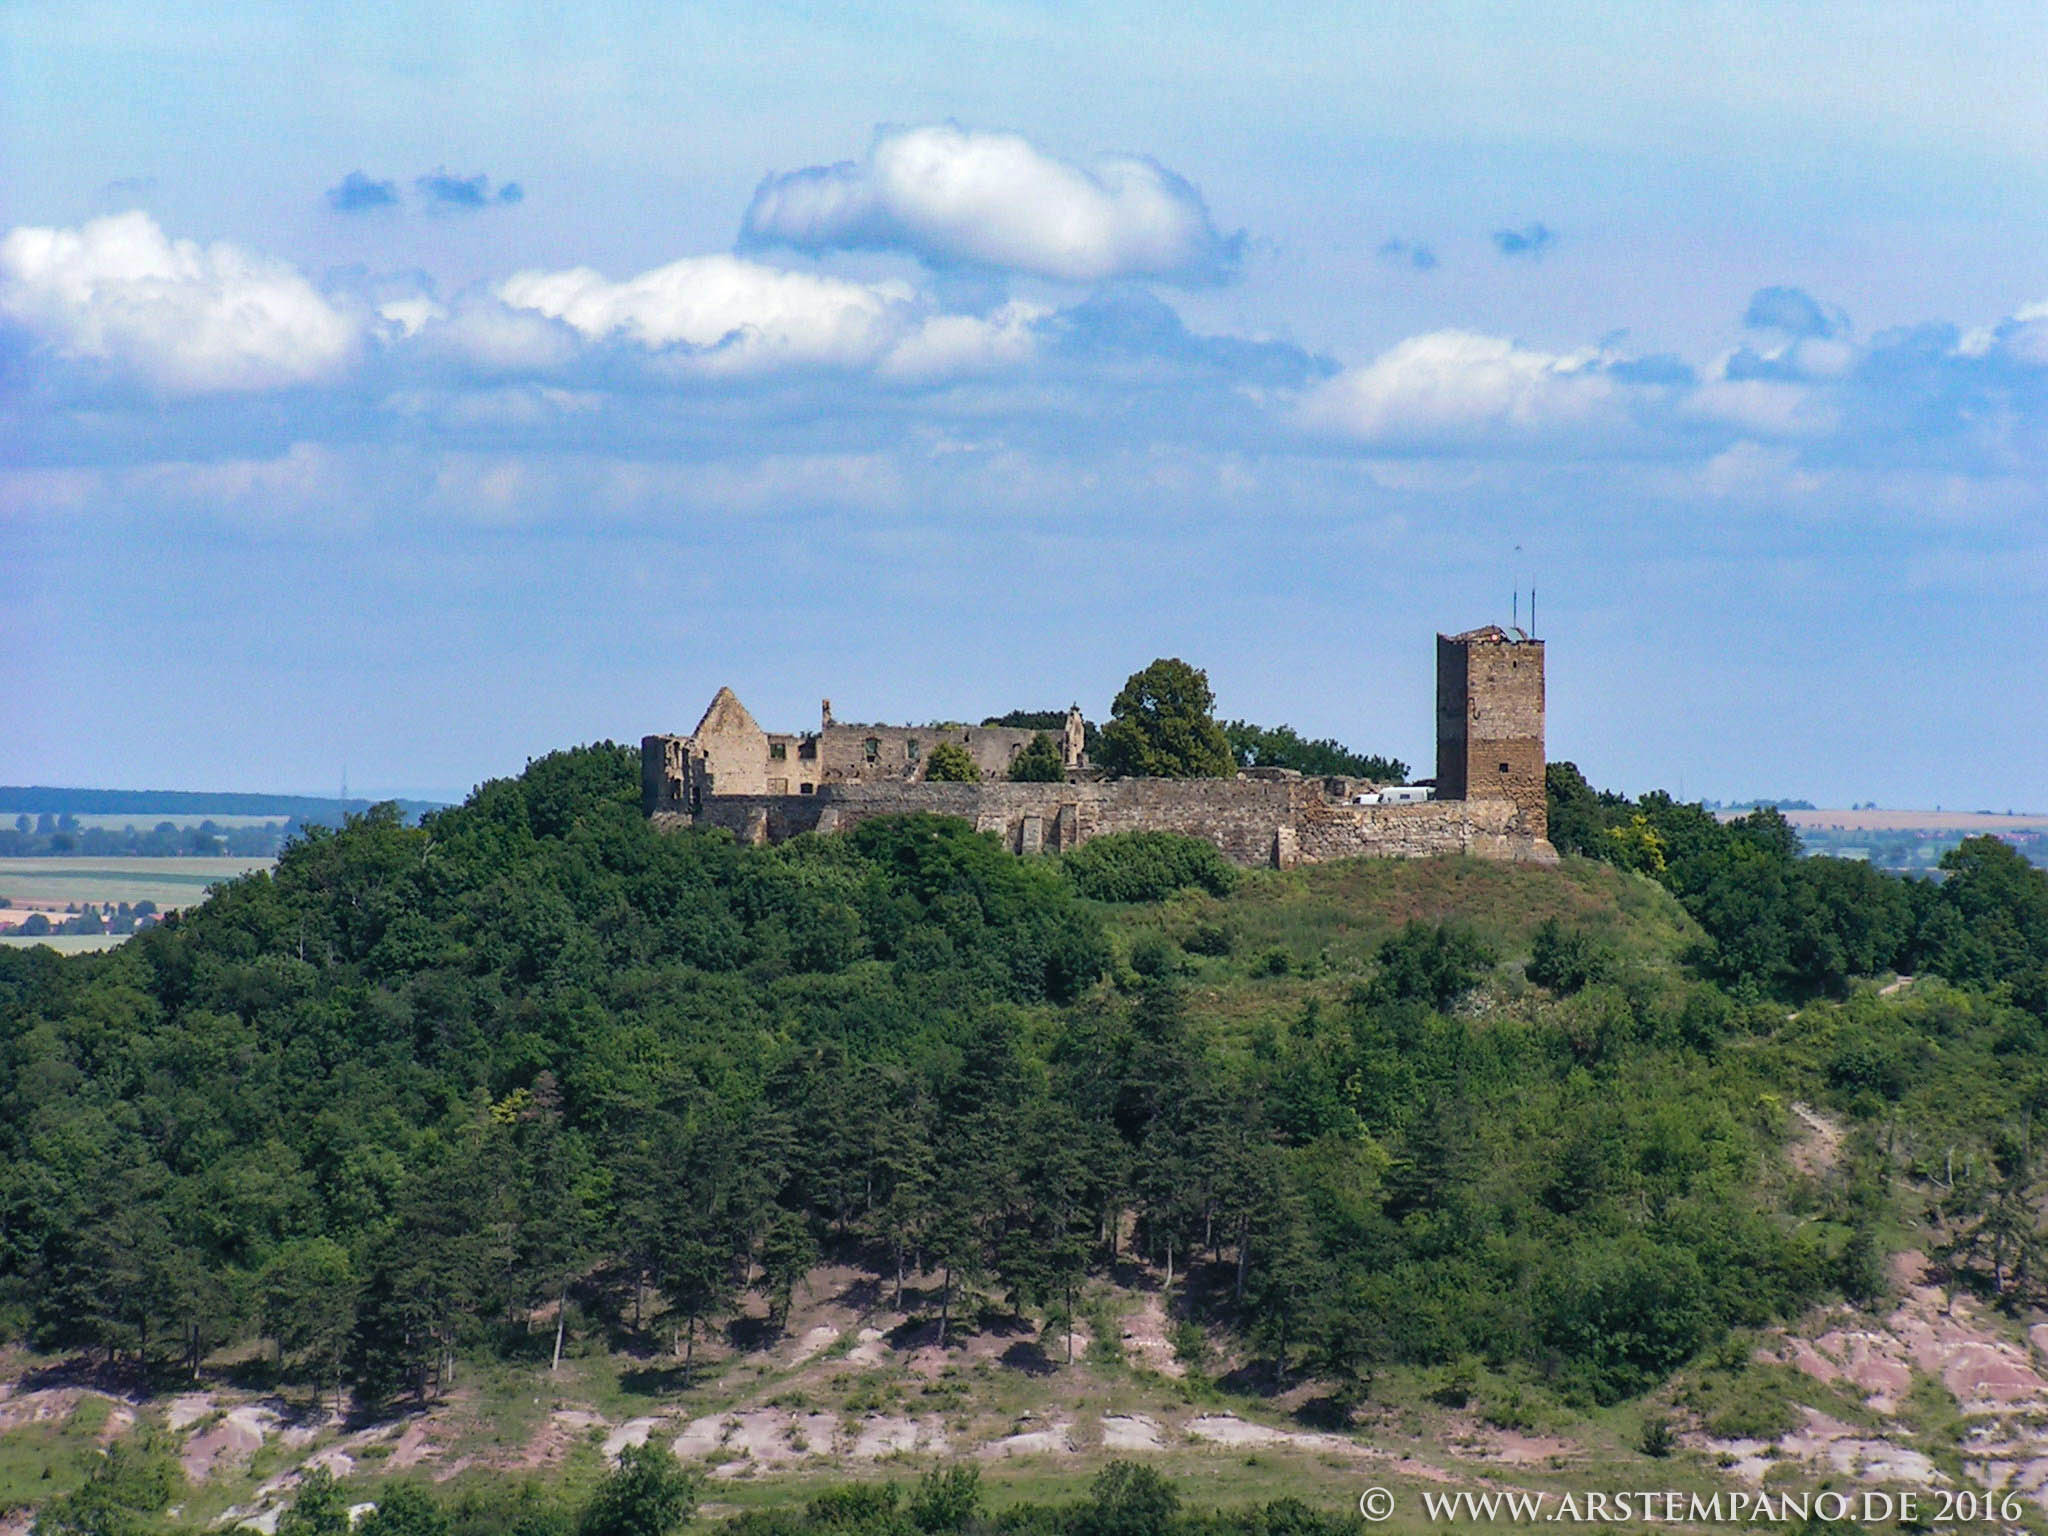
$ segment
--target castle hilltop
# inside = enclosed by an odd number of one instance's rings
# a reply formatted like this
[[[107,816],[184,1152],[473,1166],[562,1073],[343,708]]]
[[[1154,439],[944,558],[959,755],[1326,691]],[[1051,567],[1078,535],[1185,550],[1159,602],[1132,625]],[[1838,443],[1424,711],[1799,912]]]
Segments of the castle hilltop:
[[[1204,838],[1239,865],[1281,867],[1356,856],[1417,857],[1460,852],[1500,860],[1555,862],[1546,831],[1543,643],[1519,631],[1488,626],[1437,640],[1437,770],[1433,794],[1344,777],[1305,777],[1289,769],[1251,768],[1227,779],[1107,778],[1087,759],[1085,725],[1077,707],[1054,735],[1065,767],[1065,782],[1009,782],[1010,764],[1040,732],[1004,726],[887,726],[839,722],[825,700],[816,732],[765,732],[730,689],[721,687],[691,735],[648,735],[642,743],[643,802],[657,826],[715,826],[757,845],[801,834],[843,831],[874,816],[919,812],[961,817],[1020,853],[1067,851],[1105,833],[1158,829]],[[943,742],[964,750],[983,776],[979,783],[927,781],[930,753]]]

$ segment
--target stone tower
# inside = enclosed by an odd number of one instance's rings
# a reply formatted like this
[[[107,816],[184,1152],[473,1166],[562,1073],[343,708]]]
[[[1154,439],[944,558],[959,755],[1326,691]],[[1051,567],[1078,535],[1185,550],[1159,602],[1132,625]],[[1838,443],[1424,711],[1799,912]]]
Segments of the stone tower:
[[[1437,636],[1437,796],[1441,799],[1509,799],[1518,807],[1521,832],[1536,839],[1546,838],[1544,645],[1520,632],[1487,626],[1460,634]]]

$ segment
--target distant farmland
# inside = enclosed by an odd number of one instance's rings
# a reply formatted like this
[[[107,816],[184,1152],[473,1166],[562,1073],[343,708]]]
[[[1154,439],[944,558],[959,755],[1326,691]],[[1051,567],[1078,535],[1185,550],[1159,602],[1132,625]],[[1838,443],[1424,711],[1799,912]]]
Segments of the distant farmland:
[[[1781,813],[1800,836],[1808,853],[1865,860],[1880,868],[1909,873],[1935,871],[1942,856],[1967,837],[1993,835],[2007,841],[2032,862],[2048,867],[2048,814],[2012,815],[1978,811],[1825,808],[1809,810],[1786,810]],[[1726,811],[1719,813],[1725,821],[1744,812]]]
[[[1882,809],[1848,810],[1838,809],[1789,810],[1782,813],[1787,821],[1804,832],[1807,828],[1850,831],[1921,831],[1955,833],[1962,836],[1983,835],[2003,836],[2016,832],[2048,832],[2048,814],[2011,815],[1978,811],[1974,812]]]
[[[103,906],[149,900],[165,911],[199,903],[209,887],[248,872],[271,867],[273,860],[245,858],[121,858],[103,862],[77,857],[0,859],[0,896],[10,900],[13,913],[25,909],[61,912],[70,904]]]

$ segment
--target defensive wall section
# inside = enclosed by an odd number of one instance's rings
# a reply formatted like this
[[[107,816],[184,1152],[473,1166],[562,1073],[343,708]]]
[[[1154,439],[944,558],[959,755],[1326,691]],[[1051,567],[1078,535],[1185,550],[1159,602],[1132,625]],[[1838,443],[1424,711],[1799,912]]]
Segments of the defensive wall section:
[[[1239,779],[1231,780],[1126,779],[1078,783],[859,783],[822,785],[811,795],[739,795],[706,797],[694,813],[676,805],[655,808],[657,825],[718,827],[751,844],[775,843],[804,832],[839,833],[874,817],[918,812],[960,817],[1022,854],[1068,851],[1101,834],[1144,830],[1172,831],[1207,839],[1236,864],[1282,868],[1355,856],[1414,857],[1461,853],[1502,860],[1555,861],[1548,843],[1523,831],[1514,803],[1506,800],[1436,801],[1359,807],[1330,795],[1322,779]]]

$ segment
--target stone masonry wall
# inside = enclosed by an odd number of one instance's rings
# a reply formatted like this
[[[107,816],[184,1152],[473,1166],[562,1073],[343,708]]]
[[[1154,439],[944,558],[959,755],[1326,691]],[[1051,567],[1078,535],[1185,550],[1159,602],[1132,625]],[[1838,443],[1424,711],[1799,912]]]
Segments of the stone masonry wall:
[[[1355,856],[1419,857],[1462,852],[1500,859],[1555,860],[1548,844],[1524,831],[1514,803],[1502,800],[1360,807],[1328,799],[1319,780],[1130,780],[1064,784],[983,784],[873,783],[821,785],[814,795],[708,797],[694,818],[674,807],[654,807],[658,823],[720,827],[751,843],[774,843],[804,832],[841,832],[875,816],[921,812],[960,817],[1019,852],[1067,851],[1107,832],[1171,830],[1211,840],[1228,859],[1245,866],[1283,867]]]
[[[955,726],[908,727],[835,722],[820,733],[818,783],[888,779],[912,780],[921,777],[932,748],[942,741],[964,748],[986,778],[1007,775],[1012,759],[1029,744],[1036,732],[1008,727]],[[876,757],[871,761],[865,753],[868,741],[876,743]]]

